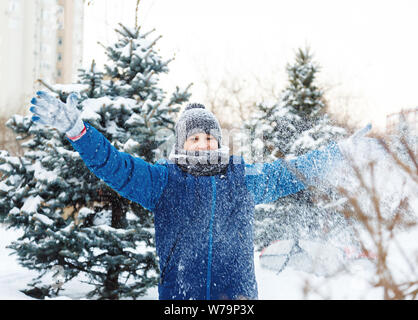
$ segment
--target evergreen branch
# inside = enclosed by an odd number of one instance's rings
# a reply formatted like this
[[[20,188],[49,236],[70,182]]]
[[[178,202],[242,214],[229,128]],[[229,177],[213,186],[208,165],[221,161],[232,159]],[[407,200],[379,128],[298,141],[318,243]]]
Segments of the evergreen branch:
[[[122,33],[122,31],[118,29],[115,28],[114,31],[119,34],[123,37],[127,36],[126,35]]]
[[[150,113],[146,122],[148,123],[148,122],[153,116],[155,112],[160,105],[161,104],[156,104],[152,109]]]
[[[153,74],[154,76],[155,72],[154,70],[150,70],[152,71],[147,76],[145,80],[145,82],[149,82],[149,81]]]
[[[90,97],[92,98],[94,95],[95,86],[96,86],[94,75],[91,79],[91,88],[89,96]],[[94,70],[95,62],[94,58],[92,61],[90,72],[93,74]]]
[[[70,262],[66,260],[64,262],[65,266],[66,265],[73,269],[77,270],[81,272],[91,273],[95,273],[95,271],[89,270],[74,264],[73,264]],[[99,272],[98,275],[100,275]]]
[[[139,30],[138,27],[138,12],[140,1],[141,0],[137,0],[135,11],[135,29],[137,30],[137,34]]]
[[[119,23],[119,24],[131,38],[135,38],[135,35],[131,33],[131,31],[125,27],[122,23]],[[117,32],[119,31],[115,29]],[[121,34],[124,36],[123,34],[119,32]]]
[[[172,97],[167,105],[170,106],[174,105],[172,104],[176,104],[178,103],[178,99],[176,97],[176,93],[173,93],[173,97]],[[185,89],[183,92],[183,93],[187,92],[194,83],[192,81]],[[179,89],[177,86],[177,94],[179,90]],[[170,113],[173,110],[169,110]]]
[[[143,59],[143,61],[144,59],[146,63],[146,60],[152,51],[152,49],[149,49],[145,55]],[[140,58],[139,55],[138,58]]]
[[[149,31],[142,36],[142,38],[145,38],[150,34],[155,31],[157,30],[154,28],[153,29]]]
[[[148,48],[150,48],[154,46],[158,40],[162,38],[162,35],[159,36],[152,42]]]
[[[175,57],[174,57],[170,59],[165,62],[164,65],[167,66],[171,61],[175,60]]]
[[[107,50],[107,47],[99,41],[97,41],[97,45],[98,44],[103,48],[106,50]]]
[[[131,38],[130,41],[130,63],[132,62],[132,58],[133,46],[133,42]]]
[[[42,85],[44,86],[49,90],[53,92],[56,92],[52,87],[47,84],[41,79],[37,79],[36,82],[38,82]]]

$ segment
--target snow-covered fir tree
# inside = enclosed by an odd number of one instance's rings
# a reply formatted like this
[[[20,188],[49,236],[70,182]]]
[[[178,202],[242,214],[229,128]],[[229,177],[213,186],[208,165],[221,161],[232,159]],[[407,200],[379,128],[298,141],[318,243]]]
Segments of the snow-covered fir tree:
[[[326,106],[322,91],[316,84],[316,77],[320,67],[314,62],[309,49],[298,49],[294,63],[287,66],[288,84],[282,92],[278,102],[269,104],[263,103],[259,104],[257,112],[245,123],[244,128],[255,138],[252,142],[248,156],[255,160],[254,153],[263,154],[263,161],[273,161],[279,158],[289,159],[322,147],[346,135],[345,129],[333,125],[325,111]],[[260,205],[256,207],[255,240],[260,249],[278,239],[283,239],[304,237],[306,238],[319,237],[327,227],[325,224],[337,220],[341,217],[318,207],[314,190],[311,188],[277,200],[273,203]]]
[[[39,271],[39,276],[30,284],[54,295],[65,287],[65,283],[79,275],[93,286],[88,297],[101,299],[136,298],[142,295],[159,280],[153,234],[153,216],[148,210],[122,197],[91,173],[67,139],[56,130],[35,125],[29,116],[15,115],[6,123],[17,135],[26,151],[22,157],[11,156],[7,151],[0,151],[0,171],[3,175],[0,182],[0,212],[7,215],[7,221],[10,227],[24,229],[24,235],[10,245],[17,255],[20,263],[25,267]],[[153,163],[160,157],[159,146],[168,139],[167,132],[173,133],[174,121],[181,104],[189,99],[188,87],[182,91],[178,88],[167,98],[165,93],[158,85],[159,75],[168,72],[168,63],[159,56],[154,47],[158,37],[152,39],[152,32],[142,33],[139,28],[129,28],[121,24],[117,31],[121,35],[116,43],[105,48],[109,60],[102,73],[93,62],[89,70],[80,70],[78,85],[52,85],[48,87],[64,102],[70,92],[78,91],[80,97],[78,107],[82,112],[82,118],[94,126],[118,149]],[[63,271],[60,287],[48,282],[52,273],[58,268]]]
[[[324,113],[325,103],[323,96],[323,91],[318,88],[316,84],[316,76],[319,70],[319,65],[313,61],[313,57],[309,48],[303,49],[299,48],[296,54],[294,64],[287,64],[288,81],[288,85],[285,89],[282,95],[282,99],[283,107],[287,109],[292,113],[300,117],[297,129],[300,132],[304,131],[312,127],[318,118]]]

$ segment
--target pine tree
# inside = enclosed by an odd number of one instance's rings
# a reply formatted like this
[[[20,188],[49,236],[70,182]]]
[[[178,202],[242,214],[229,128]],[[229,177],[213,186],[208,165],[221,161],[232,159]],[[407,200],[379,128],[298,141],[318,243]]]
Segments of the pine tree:
[[[93,59],[91,66],[89,70],[79,69],[79,83],[86,86],[86,87],[82,92],[84,98],[98,98],[104,95],[102,84],[103,76],[103,72],[99,71],[94,60]]]
[[[325,114],[317,120],[315,125],[311,128],[302,132],[298,137],[293,143],[290,148],[289,152],[293,155],[300,155],[304,154],[309,151],[319,149],[327,145],[332,141],[335,141],[342,137],[346,135],[346,129],[333,125],[327,114]]]
[[[18,134],[26,151],[22,157],[12,157],[5,151],[0,152],[0,170],[3,174],[0,186],[0,212],[7,215],[7,222],[12,227],[25,229],[24,235],[10,245],[17,255],[20,263],[27,268],[37,270],[41,274],[30,284],[56,295],[62,288],[47,283],[47,278],[57,266],[64,271],[64,283],[80,275],[86,276],[93,288],[86,297],[102,299],[137,298],[158,282],[158,268],[153,235],[153,216],[149,211],[137,204],[123,198],[91,173],[66,138],[56,130],[35,125],[28,116],[15,115],[6,124]],[[109,60],[104,72],[99,71],[93,61],[90,70],[80,70],[78,85],[55,85],[49,86],[63,102],[70,92],[77,90],[80,95],[79,108],[82,112],[82,118],[96,128],[118,149],[153,163],[161,156],[160,146],[168,139],[167,130],[173,135],[174,121],[182,103],[189,99],[188,86],[184,91],[177,88],[167,100],[164,92],[158,85],[158,75],[168,72],[168,61],[164,61],[154,49],[156,40],[148,40],[150,33],[141,33],[139,27],[131,29],[121,24],[117,31],[120,35],[118,42],[105,48]]]
[[[257,105],[257,111],[253,114],[251,118],[244,123],[244,127],[250,136],[251,145],[250,148],[242,149],[250,152],[253,159],[254,153],[258,153],[266,161],[273,161],[279,158],[283,158],[290,153],[290,149],[292,145],[299,133],[299,126],[302,121],[301,117],[295,113],[291,112],[289,108],[280,101],[278,103],[272,104],[261,103]]]
[[[262,141],[262,148],[260,141],[252,140],[252,150],[261,150],[265,161],[273,161],[279,158],[290,159],[312,150],[318,149],[345,135],[345,130],[333,125],[325,111],[326,106],[322,91],[316,85],[316,76],[320,67],[313,61],[313,57],[308,48],[297,50],[295,62],[287,65],[288,84],[283,91],[278,102],[271,105],[259,104],[257,113],[245,124],[245,128]],[[255,236],[256,244],[261,248],[269,244],[274,240],[304,237],[307,238],[320,237],[325,223],[331,221],[330,217],[332,213],[324,211],[316,205],[316,196],[312,187],[280,199],[271,204],[260,205],[256,207]]]
[[[288,108],[290,112],[301,117],[302,120],[298,127],[297,127],[299,131],[304,131],[313,126],[315,122],[323,113],[325,105],[323,97],[323,92],[317,87],[315,82],[319,67],[313,60],[313,56],[310,52],[310,48],[300,49],[296,52],[295,63],[287,65],[288,80],[289,84],[284,91],[282,100],[284,108]]]

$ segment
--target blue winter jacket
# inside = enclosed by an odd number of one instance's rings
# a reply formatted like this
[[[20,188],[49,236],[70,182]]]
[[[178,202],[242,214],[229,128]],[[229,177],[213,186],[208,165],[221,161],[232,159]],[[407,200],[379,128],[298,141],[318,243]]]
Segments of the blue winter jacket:
[[[122,196],[140,204],[154,213],[156,249],[159,257],[160,279],[159,288],[159,299],[237,299],[241,297],[257,299],[257,286],[254,269],[253,225],[255,205],[271,202],[281,197],[300,191],[323,175],[324,170],[329,170],[337,159],[341,159],[341,154],[336,145],[332,144],[323,151],[314,151],[291,161],[277,160],[271,163],[257,164],[246,164],[242,157],[231,156],[226,174],[211,176],[195,176],[181,170],[176,164],[162,158],[154,165],[115,149],[102,134],[86,123],[87,133],[78,140],[71,142],[91,171]],[[294,169],[297,169],[301,176],[295,174]]]

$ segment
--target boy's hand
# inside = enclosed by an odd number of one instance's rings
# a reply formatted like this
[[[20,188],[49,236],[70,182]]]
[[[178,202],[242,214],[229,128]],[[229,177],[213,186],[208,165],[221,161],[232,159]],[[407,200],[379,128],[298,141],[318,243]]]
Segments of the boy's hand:
[[[357,131],[351,136],[348,139],[352,141],[352,143],[356,144],[361,139],[371,130],[372,126],[370,123],[363,128]]]
[[[34,105],[30,107],[30,110],[33,114],[32,121],[58,129],[61,133],[66,133],[68,137],[74,137],[80,134],[84,129],[84,124],[80,116],[80,112],[76,107],[78,98],[76,93],[71,93],[67,98],[66,103],[64,103],[47,92],[39,91],[36,93],[37,97],[32,98],[31,103]]]
[[[343,153],[347,155],[352,155],[354,150],[358,146],[359,142],[363,140],[365,135],[371,130],[372,125],[369,123],[363,128],[357,131],[352,135],[348,138],[338,142],[338,145]]]

